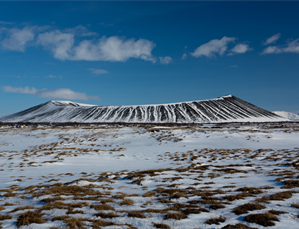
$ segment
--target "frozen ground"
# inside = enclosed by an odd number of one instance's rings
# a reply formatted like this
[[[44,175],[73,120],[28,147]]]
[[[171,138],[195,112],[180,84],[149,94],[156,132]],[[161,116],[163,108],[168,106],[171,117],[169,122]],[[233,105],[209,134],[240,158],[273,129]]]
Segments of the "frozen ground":
[[[139,126],[127,127],[105,126],[57,127],[46,126],[15,128],[3,126],[0,130],[0,228],[178,228],[262,228],[268,226],[272,228],[298,228],[299,222],[299,172],[299,124],[288,125],[284,124],[273,126],[260,125],[242,126],[223,126],[217,129],[213,126],[199,127],[159,127]]]

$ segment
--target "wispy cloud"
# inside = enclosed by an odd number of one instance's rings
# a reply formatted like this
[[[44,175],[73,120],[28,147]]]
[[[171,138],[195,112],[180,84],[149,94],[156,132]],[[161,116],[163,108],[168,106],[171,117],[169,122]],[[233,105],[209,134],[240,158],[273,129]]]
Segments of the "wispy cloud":
[[[276,33],[278,34],[275,34],[267,39],[264,43],[263,41],[263,45],[268,45],[274,43],[280,38],[281,34],[280,33]]]
[[[72,28],[61,30],[54,30],[49,26],[40,27],[38,26],[26,26],[22,28],[12,28],[0,27],[0,47],[3,49],[24,52],[29,43],[33,45],[40,45],[51,52],[54,58],[60,60],[68,60],[75,61],[79,60],[92,61],[115,61],[124,62],[131,58],[141,59],[155,63],[156,59],[152,54],[152,50],[156,46],[154,42],[144,39],[128,39],[124,37],[114,36],[108,37],[104,36],[98,39],[87,39],[82,37],[97,36],[99,35],[97,33],[89,31],[86,27],[80,25]]]
[[[5,25],[13,24],[15,23],[11,22],[0,21],[0,24]]]
[[[66,60],[67,58],[68,60],[71,55],[72,50],[71,50],[73,46],[75,41],[74,36],[74,34],[70,33],[65,33],[58,31],[60,30],[54,30],[56,31],[46,32],[38,35],[38,38],[37,43],[42,45],[45,48],[49,50],[53,53],[54,58],[61,60]]]
[[[73,48],[73,55],[68,58],[74,60],[79,60],[102,61],[118,61],[122,62],[126,61],[130,58],[143,59],[143,60],[155,62],[155,58],[151,54],[152,50],[156,45],[151,41],[144,39],[134,40],[136,39],[127,39],[116,36],[113,36],[108,38],[104,36],[96,42],[90,40],[86,40],[82,41],[79,45]]]
[[[7,86],[3,86],[2,88],[4,92],[13,93],[31,94],[35,94],[38,90],[33,87],[31,87],[31,88],[27,86],[23,87],[15,87]]]
[[[254,49],[250,48],[248,44],[238,44],[233,48],[231,49],[229,54],[227,55],[243,54]]]
[[[45,77],[47,78],[57,78],[57,76],[51,75],[47,76]]]
[[[17,28],[7,29],[6,28],[2,30],[2,33],[5,32],[5,37],[0,43],[2,49],[11,50],[15,51],[24,52],[25,51],[25,47],[28,42],[33,40],[35,35],[35,29],[38,27],[31,26],[27,26],[21,29]]]
[[[104,36],[96,41],[92,40],[84,40],[80,42],[77,46],[74,45],[75,41],[74,34],[62,32],[58,30],[54,31],[48,32],[38,35],[38,43],[53,53],[54,58],[61,60],[74,60],[97,61],[118,61],[122,62],[126,61],[130,58],[135,58],[155,62],[155,58],[151,54],[152,50],[156,45],[151,41],[144,39],[134,40],[136,39],[127,39],[116,36],[108,37],[108,38]]]
[[[165,65],[170,63],[171,61],[172,63],[172,58],[170,56],[166,56],[164,57],[159,57],[160,62],[161,64],[165,64]]]
[[[263,50],[262,55],[271,54],[288,53],[299,53],[299,39],[297,39],[287,43],[286,45],[274,46],[269,46]]]
[[[187,58],[187,54],[185,53],[184,53],[181,58],[182,59],[186,59]]]
[[[223,55],[227,49],[227,45],[230,43],[235,41],[237,39],[233,37],[228,37],[224,36],[222,39],[218,40],[219,39],[214,39],[202,45],[195,49],[193,53],[191,53],[191,55],[197,58],[202,56],[211,57],[215,56],[215,54]]]
[[[108,71],[103,69],[98,69],[90,68],[87,70],[91,71],[92,74],[97,74],[97,75],[109,73]]]
[[[33,87],[27,87],[29,86],[23,87],[19,87],[3,86],[2,88],[4,92],[11,93],[12,93],[33,94],[39,97],[53,99],[57,99],[78,100],[87,100],[92,99],[99,100],[99,96],[90,96],[85,93],[72,91],[72,90],[67,88],[51,89],[40,89],[40,90]]]

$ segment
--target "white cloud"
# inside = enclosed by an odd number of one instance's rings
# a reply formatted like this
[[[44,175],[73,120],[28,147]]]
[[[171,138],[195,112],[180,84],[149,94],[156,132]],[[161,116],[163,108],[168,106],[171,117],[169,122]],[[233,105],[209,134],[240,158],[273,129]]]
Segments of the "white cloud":
[[[227,49],[227,44],[231,43],[229,42],[233,42],[237,39],[233,37],[228,37],[224,36],[222,39],[218,40],[219,39],[214,39],[200,46],[196,49],[194,51],[191,55],[197,58],[203,56],[211,57],[215,56],[215,54],[223,55]]]
[[[17,28],[11,28],[0,27],[0,47],[4,49],[24,52],[29,43],[36,45],[40,45],[51,52],[54,58],[60,60],[70,60],[74,61],[78,60],[93,61],[115,61],[124,62],[131,58],[141,59],[155,63],[156,58],[152,56],[152,49],[156,46],[154,42],[144,39],[127,39],[123,37],[114,36],[108,37],[103,36],[101,39],[82,39],[83,37],[92,36],[97,36],[98,34],[94,32],[90,32],[86,27],[79,25],[79,26],[63,30],[51,30],[51,26],[45,26],[41,27],[37,26],[26,26],[21,29]]]
[[[173,59],[169,56],[164,56],[166,57],[159,57],[160,61],[161,64],[165,64],[165,65],[170,63],[172,60]]]
[[[13,93],[17,93],[30,94],[34,94],[39,90],[37,90],[33,87],[31,88],[27,86],[23,88],[21,87],[17,88],[19,87],[3,86],[2,88],[4,92]]]
[[[287,53],[299,53],[299,39],[297,39],[287,43],[286,45],[278,46],[269,46],[263,50],[264,51],[260,54],[270,54]]]
[[[74,34],[68,33],[63,33],[58,30],[54,30],[56,31],[46,32],[38,35],[38,38],[37,43],[40,44],[47,49],[51,50],[55,58],[60,60],[64,60],[68,59],[71,54],[71,50],[74,44]]]
[[[281,34],[280,33],[276,33],[278,34],[275,34],[266,40],[263,44],[264,45],[268,45],[274,43],[280,38]]]
[[[91,71],[92,74],[97,74],[97,75],[109,73],[108,71],[103,69],[98,69],[90,68],[87,70]]]
[[[5,29],[1,31],[3,32],[4,31],[6,32],[6,36],[0,43],[2,48],[5,49],[10,50],[23,52],[25,51],[25,47],[28,42],[33,40],[35,35],[35,30],[38,28],[34,26],[27,26],[22,29],[15,28],[9,29],[3,28]]]
[[[243,54],[254,49],[250,48],[248,44],[237,44],[237,45],[229,51],[232,52],[227,55],[231,55],[238,54]]]
[[[49,32],[43,33],[38,36],[38,43],[40,44],[53,53],[54,58],[61,60],[75,60],[98,61],[118,61],[122,62],[126,61],[130,58],[136,58],[145,60],[155,62],[155,58],[151,54],[152,50],[155,46],[154,42],[144,39],[140,39],[136,41],[133,39],[127,39],[114,36],[107,38],[105,36],[97,40],[83,40],[76,46],[73,44],[75,43],[74,34],[70,33],[61,32],[58,30]]]
[[[50,75],[45,78],[57,78],[57,76],[51,75]]]
[[[63,99],[74,100],[84,100],[95,99],[99,99],[99,97],[97,96],[88,96],[88,95],[84,93],[78,92],[73,91],[67,88],[61,88],[59,89],[46,89],[38,90],[35,94],[40,97],[47,98]]]
[[[135,58],[155,62],[155,60],[151,53],[152,49],[156,46],[154,43],[148,40],[142,39],[135,41],[135,39],[126,39],[114,36],[107,38],[105,36],[94,42],[90,40],[86,40],[82,41],[79,45],[73,48],[73,55],[68,57],[71,60],[77,60],[100,61],[118,61],[122,62],[126,61],[130,58]]]
[[[39,97],[53,99],[57,99],[78,100],[87,100],[92,99],[99,100],[99,96],[90,96],[84,93],[72,91],[72,90],[67,88],[51,89],[43,89],[39,90],[33,87],[31,88],[27,86],[23,88],[22,87],[16,88],[18,87],[4,86],[2,88],[4,92],[13,93],[33,94]]]
[[[187,54],[185,53],[183,54],[181,59],[183,59],[187,58]]]

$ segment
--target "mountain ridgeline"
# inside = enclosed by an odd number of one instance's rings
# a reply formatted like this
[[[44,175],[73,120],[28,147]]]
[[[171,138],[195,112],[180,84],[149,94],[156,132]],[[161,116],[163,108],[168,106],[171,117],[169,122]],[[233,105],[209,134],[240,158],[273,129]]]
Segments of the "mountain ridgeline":
[[[287,121],[287,119],[270,112],[231,95],[227,95],[219,98],[207,100],[155,105],[114,106],[96,106],[64,101],[50,101],[17,113],[0,118],[0,122],[76,122],[80,123],[105,122],[142,123],[209,123],[232,122],[260,122]]]

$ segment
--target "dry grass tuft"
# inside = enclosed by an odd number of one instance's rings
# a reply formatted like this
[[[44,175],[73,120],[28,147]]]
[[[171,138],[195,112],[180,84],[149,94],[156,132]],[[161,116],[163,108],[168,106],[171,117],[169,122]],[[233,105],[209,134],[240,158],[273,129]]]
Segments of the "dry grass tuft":
[[[153,223],[153,224],[156,228],[167,229],[171,229],[168,225],[161,223]]]
[[[68,218],[63,221],[70,227],[68,228],[74,228],[79,227],[77,228],[82,228],[83,224],[84,225],[81,218],[77,218],[73,217],[75,218]]]
[[[286,191],[282,192],[276,193],[270,196],[271,200],[281,200],[288,199],[292,197],[292,193],[295,193],[292,191]]]
[[[170,219],[172,219],[179,220],[184,219],[188,217],[183,213],[176,212],[174,213],[167,213],[164,217],[165,220]]]
[[[272,221],[279,221],[277,217],[274,215],[270,213],[264,213],[260,214],[253,214],[247,215],[244,219],[244,221],[251,223],[255,223],[266,227],[269,226],[273,226],[276,224]]]
[[[219,218],[212,217],[208,220],[203,223],[208,224],[210,225],[213,224],[217,224],[218,225],[223,222],[225,222],[226,218],[222,216],[218,217]]]
[[[291,206],[299,209],[299,204],[295,203],[292,203]]]
[[[56,201],[58,202],[55,202],[45,205],[39,209],[42,210],[49,210],[57,208],[60,209],[66,209],[81,208],[89,205],[89,203],[87,202],[70,203],[65,203],[60,201]]]
[[[150,191],[146,192],[143,196],[144,197],[150,197],[155,195],[155,193]]]
[[[220,203],[222,202],[212,202],[214,203],[210,204],[209,208],[213,210],[215,210],[225,208],[225,206]]]
[[[33,211],[28,211],[19,215],[17,221],[17,226],[19,227],[24,225],[28,225],[34,223],[41,224],[46,222],[46,220],[42,218],[43,213],[42,213],[38,211],[32,212]]]
[[[32,206],[25,206],[21,207],[17,207],[11,211],[12,213],[18,211],[28,209],[36,209]]]
[[[116,202],[112,199],[106,198],[98,200],[103,204],[110,202]]]
[[[149,213],[157,213],[164,214],[168,211],[167,210],[161,209],[153,209],[149,208],[145,210],[144,211],[144,212]]]
[[[130,211],[129,213],[128,211],[128,216],[131,217],[142,218],[146,218],[146,216],[140,211]]]
[[[265,206],[258,203],[247,203],[245,204],[244,204],[240,206],[233,209],[233,212],[237,215],[248,213],[248,211],[259,210],[267,208]]]
[[[239,223],[235,225],[231,225],[229,224],[221,228],[222,229],[258,229],[256,228],[249,227],[243,224]]]
[[[101,220],[93,220],[92,223],[92,228],[95,229],[100,229],[102,227],[110,226],[115,225],[116,225],[116,224],[112,222],[108,222]]]
[[[208,212],[210,211],[204,208],[199,207],[193,208],[195,207],[189,207],[181,211],[183,213],[187,215],[192,214],[200,214],[202,212]]]
[[[52,198],[45,198],[40,200],[44,202],[46,203],[50,203],[58,200],[65,200],[65,199],[59,196],[56,196]]]
[[[133,205],[134,203],[134,201],[130,199],[125,198],[124,200],[120,202],[120,205]]]
[[[96,214],[97,217],[106,218],[111,218],[109,219],[116,217],[121,217],[113,212],[107,212],[109,213],[101,212],[100,212]]]
[[[0,221],[3,220],[10,219],[14,218],[10,215],[1,215],[0,213]]]
[[[260,194],[264,192],[259,188],[251,187],[242,187],[244,188],[240,188],[235,191],[240,191],[245,193],[254,194]]]
[[[269,203],[269,202],[271,199],[271,198],[267,196],[263,196],[260,198],[258,198],[255,200],[256,202]]]
[[[57,183],[52,186],[52,187],[45,189],[43,189],[43,194],[51,194],[66,195],[83,196],[90,195],[94,195],[101,196],[102,194],[101,192],[97,191],[95,191],[89,187],[83,187],[75,185],[64,185],[61,183]]]
[[[292,188],[299,187],[299,180],[286,180],[282,182],[287,186],[283,187],[284,188],[291,189]]]
[[[81,210],[75,210],[74,212],[73,208],[69,208],[71,209],[67,209],[69,210],[65,213],[68,214],[83,214],[85,213]]]
[[[225,199],[229,201],[239,200],[240,199],[244,199],[244,198],[242,194],[239,194],[235,195],[227,195],[222,198]]]
[[[91,205],[90,207],[95,209],[96,210],[115,210],[114,207],[111,206],[107,204],[100,204],[98,205]]]
[[[62,216],[56,216],[52,218],[52,221],[58,220],[62,220],[63,221],[71,217],[69,216],[64,215]]]
[[[271,209],[273,210],[269,210],[269,214],[270,213],[274,215],[286,214],[288,212],[283,211],[279,211],[275,210]]]

